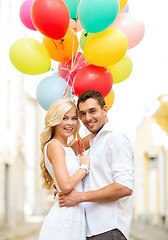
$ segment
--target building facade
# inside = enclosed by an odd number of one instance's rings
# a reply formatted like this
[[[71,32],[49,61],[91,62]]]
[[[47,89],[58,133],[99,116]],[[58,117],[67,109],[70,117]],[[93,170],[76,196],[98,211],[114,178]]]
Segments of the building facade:
[[[135,175],[135,200],[134,217],[136,220],[145,222],[164,229],[168,229],[168,95],[164,95],[159,97],[154,103],[154,109],[152,105],[148,112],[152,112],[149,117],[144,119],[144,120],[137,130],[135,149],[135,164],[136,168]]]
[[[42,127],[42,122],[44,117],[44,113],[34,97],[30,93],[27,86],[24,74],[20,73],[11,63],[9,57],[9,50],[14,41],[22,37],[27,36],[19,17],[19,10],[23,1],[13,0],[6,1],[4,0],[0,0],[0,84],[0,228],[8,226],[14,226],[20,222],[24,221],[25,215],[40,215],[46,212],[48,205],[46,205],[47,195],[41,188],[40,173],[40,142],[39,138]],[[30,81],[29,88],[33,91],[35,87]]]

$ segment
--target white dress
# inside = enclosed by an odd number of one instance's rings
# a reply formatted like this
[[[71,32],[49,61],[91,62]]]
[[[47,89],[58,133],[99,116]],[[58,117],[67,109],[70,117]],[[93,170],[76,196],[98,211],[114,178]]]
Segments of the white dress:
[[[84,207],[83,203],[78,204],[77,206],[71,207],[67,207],[59,208],[58,200],[58,196],[56,196],[54,205],[53,205],[45,219],[42,226],[39,237],[39,240],[86,240],[86,235],[85,218]],[[65,153],[66,163],[69,175],[70,176],[72,176],[79,168],[79,163],[75,154],[71,147],[65,147],[63,146]],[[58,191],[60,191],[59,187],[56,181],[53,168],[47,156],[47,147],[48,143],[47,143],[44,148],[45,160],[45,164],[48,171],[53,179]],[[83,185],[81,180],[74,188],[78,191],[83,191]]]

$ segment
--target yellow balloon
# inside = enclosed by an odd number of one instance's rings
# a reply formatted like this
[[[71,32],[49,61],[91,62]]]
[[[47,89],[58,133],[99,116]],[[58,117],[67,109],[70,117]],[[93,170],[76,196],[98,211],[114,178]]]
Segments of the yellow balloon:
[[[119,7],[120,5],[119,13],[126,7],[128,0],[119,0]]]
[[[113,77],[113,83],[119,83],[123,81],[128,78],[132,71],[133,66],[132,61],[129,56],[124,56],[120,61],[115,64],[111,66],[106,67],[110,70],[110,71]]]
[[[101,32],[92,34],[91,35],[87,41],[83,52],[85,60],[90,63],[98,66],[102,66],[104,67],[109,66],[116,63],[122,59],[126,52],[128,47],[128,42],[126,37],[123,32],[115,28],[110,27],[105,30]]]
[[[17,69],[21,72],[25,74],[35,75],[37,74],[41,74],[47,72],[51,67],[51,60],[48,52],[44,45],[39,42],[36,40],[29,38],[24,38],[18,40],[13,43],[10,49],[9,54],[10,59],[12,63],[15,67]]]
[[[105,98],[105,102],[108,108],[108,110],[111,108],[114,102],[115,94],[114,95],[114,91],[112,88],[111,90],[107,96]]]

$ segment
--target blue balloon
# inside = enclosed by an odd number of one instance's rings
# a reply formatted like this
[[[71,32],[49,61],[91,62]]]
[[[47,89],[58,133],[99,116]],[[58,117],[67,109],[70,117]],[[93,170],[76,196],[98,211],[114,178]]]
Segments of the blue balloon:
[[[37,99],[41,107],[47,111],[53,102],[58,99],[63,98],[63,94],[66,88],[67,83],[66,82],[63,78],[60,77],[58,73],[54,73],[54,74],[50,76],[43,79],[39,84],[37,88],[36,93]],[[69,90],[67,90],[66,95],[67,97],[71,97],[71,94]]]

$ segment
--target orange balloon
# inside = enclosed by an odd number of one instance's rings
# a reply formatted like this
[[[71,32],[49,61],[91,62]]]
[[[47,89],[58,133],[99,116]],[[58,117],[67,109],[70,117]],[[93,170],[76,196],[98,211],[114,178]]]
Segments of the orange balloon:
[[[119,13],[126,7],[128,0],[119,0],[119,7],[120,5]]]
[[[112,88],[111,90],[107,96],[105,98],[105,102],[109,111],[110,107],[111,108],[114,102],[115,94],[114,95],[114,91]]]
[[[76,33],[69,27],[67,32],[66,35],[62,38],[58,40],[56,40],[43,36],[43,43],[44,45],[47,49],[49,53],[51,58],[59,62],[67,62],[71,60],[75,55],[78,49],[79,43]]]

